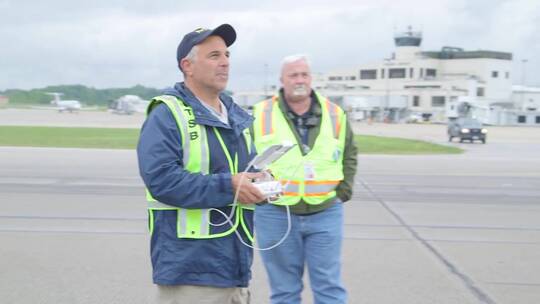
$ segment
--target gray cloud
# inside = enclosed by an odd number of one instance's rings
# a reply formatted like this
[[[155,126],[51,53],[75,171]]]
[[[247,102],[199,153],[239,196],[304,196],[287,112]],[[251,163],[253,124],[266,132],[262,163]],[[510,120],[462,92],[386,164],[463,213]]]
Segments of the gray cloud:
[[[230,89],[260,88],[266,82],[277,84],[279,64],[282,57],[292,53],[307,53],[312,57],[313,71],[322,72],[336,68],[354,66],[387,57],[393,50],[393,34],[410,24],[424,33],[423,49],[432,50],[448,45],[474,49],[486,49],[512,52],[514,56],[514,75],[521,75],[521,59],[527,58],[527,83],[540,85],[540,76],[531,72],[540,69],[540,5],[530,0],[502,1],[391,1],[387,0],[373,1],[279,1],[229,1],[225,2],[209,1],[93,1],[88,3],[73,1],[0,1],[0,41],[4,42],[0,50],[0,89],[42,87],[48,85],[77,83],[98,87],[116,87],[140,84],[162,88],[182,78],[175,65],[175,49],[183,34],[200,26],[212,27],[224,23],[230,23],[237,29],[238,39],[232,48]],[[516,84],[522,80],[514,77]]]

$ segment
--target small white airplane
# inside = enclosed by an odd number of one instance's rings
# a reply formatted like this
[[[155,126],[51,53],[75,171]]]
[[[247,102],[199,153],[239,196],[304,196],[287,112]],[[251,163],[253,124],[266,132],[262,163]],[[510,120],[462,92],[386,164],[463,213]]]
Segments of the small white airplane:
[[[62,93],[54,92],[46,93],[46,94],[51,95],[55,98],[50,102],[51,104],[56,106],[58,111],[61,113],[64,111],[68,111],[70,113],[78,112],[81,108],[81,103],[77,100],[61,100],[60,96],[64,94]]]

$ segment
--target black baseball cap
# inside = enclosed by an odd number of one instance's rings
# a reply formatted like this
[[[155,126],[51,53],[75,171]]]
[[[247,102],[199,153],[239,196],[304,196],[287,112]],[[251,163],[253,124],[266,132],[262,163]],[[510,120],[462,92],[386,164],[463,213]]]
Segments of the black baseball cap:
[[[233,44],[236,39],[236,32],[232,26],[228,24],[223,24],[213,29],[199,28],[185,35],[179,45],[177,49],[177,60],[179,68],[181,69],[180,64],[181,60],[186,57],[191,50],[194,46],[200,43],[210,36],[215,35],[220,37],[224,40],[227,47]]]

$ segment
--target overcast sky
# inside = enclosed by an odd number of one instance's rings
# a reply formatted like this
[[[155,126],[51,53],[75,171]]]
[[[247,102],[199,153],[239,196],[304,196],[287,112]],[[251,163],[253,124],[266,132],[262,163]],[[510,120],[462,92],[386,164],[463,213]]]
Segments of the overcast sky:
[[[522,83],[523,59],[528,60],[525,66],[525,83],[540,86],[540,0],[469,0],[393,1],[381,0],[319,1],[315,0],[275,1],[179,1],[142,1],[132,0],[56,1],[0,0],[0,90],[11,88],[29,89],[62,84],[80,84],[100,88],[132,86],[138,84],[159,88],[167,87],[182,78],[176,66],[176,47],[185,33],[199,27],[213,27],[228,22],[236,28],[238,37],[231,49],[231,71],[229,90],[260,89],[265,84],[278,84],[279,65],[283,56],[296,53],[307,53],[311,58],[314,72],[325,72],[332,69],[358,65],[388,57],[393,50],[393,33],[410,25],[423,32],[422,50],[438,50],[443,46],[454,46],[472,50],[493,50],[513,53],[513,80],[516,85]]]

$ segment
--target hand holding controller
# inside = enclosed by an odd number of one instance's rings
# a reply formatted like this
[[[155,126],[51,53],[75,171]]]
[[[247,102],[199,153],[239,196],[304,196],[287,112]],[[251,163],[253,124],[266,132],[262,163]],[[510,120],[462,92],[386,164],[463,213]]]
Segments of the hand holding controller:
[[[284,143],[270,146],[253,160],[250,165],[259,170],[265,170],[272,163],[276,161],[297,145],[287,141],[282,142]],[[277,199],[278,196],[282,194],[283,189],[280,181],[276,181],[268,171],[261,171],[266,175],[262,178],[256,179],[253,184],[254,186],[258,188],[263,195],[270,201]]]
[[[253,185],[258,188],[263,195],[268,199],[270,198],[270,199],[274,198],[278,196],[282,193],[282,187],[280,182],[275,180],[274,179],[272,175],[267,171],[263,171],[264,177],[256,180],[254,181]]]

